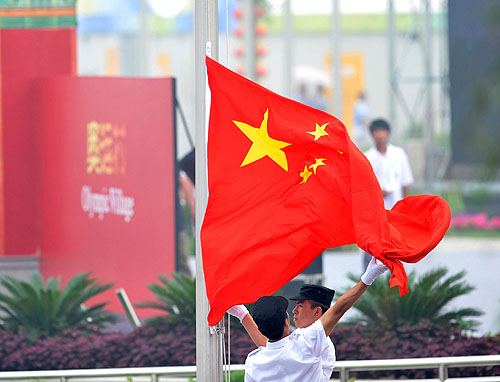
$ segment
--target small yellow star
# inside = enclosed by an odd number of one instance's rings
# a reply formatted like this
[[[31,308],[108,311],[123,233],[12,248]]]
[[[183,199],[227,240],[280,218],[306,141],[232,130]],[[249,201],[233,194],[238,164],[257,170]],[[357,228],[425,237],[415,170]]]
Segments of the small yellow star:
[[[317,122],[315,131],[307,132],[308,133],[314,136],[314,141],[318,140],[321,136],[325,136],[329,134],[325,131],[325,129],[328,124],[329,123],[326,123],[320,126]]]
[[[314,173],[315,174],[316,174],[316,170],[318,166],[325,165],[327,165],[323,162],[327,159],[325,158],[318,158],[320,159],[315,159],[315,163],[309,166],[309,169],[312,169]]]
[[[311,173],[306,165],[304,168],[304,171],[300,173],[300,175],[303,179],[300,184],[306,183],[308,178],[312,175],[312,171]]]

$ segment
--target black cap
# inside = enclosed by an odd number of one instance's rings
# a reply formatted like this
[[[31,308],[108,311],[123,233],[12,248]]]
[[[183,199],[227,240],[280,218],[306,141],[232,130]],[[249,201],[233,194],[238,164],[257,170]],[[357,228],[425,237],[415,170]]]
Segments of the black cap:
[[[288,300],[281,296],[263,296],[257,300],[254,306],[252,316],[257,325],[259,330],[263,335],[272,340],[280,338],[283,332],[285,319],[288,317],[286,312],[288,305]]]
[[[330,307],[332,301],[336,291],[320,285],[304,284],[301,288],[298,295],[294,297],[290,298],[290,300],[313,300],[327,308]]]

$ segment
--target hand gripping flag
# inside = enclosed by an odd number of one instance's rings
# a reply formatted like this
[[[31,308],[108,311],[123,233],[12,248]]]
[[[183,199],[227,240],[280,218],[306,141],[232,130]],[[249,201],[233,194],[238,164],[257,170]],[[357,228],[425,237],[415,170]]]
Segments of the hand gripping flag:
[[[255,302],[260,296],[272,294],[301,272],[325,249],[354,243],[387,265],[392,273],[391,286],[398,286],[402,295],[407,292],[407,278],[401,262],[417,262],[436,246],[451,223],[448,203],[438,196],[424,195],[407,197],[395,205],[391,211],[385,211],[380,187],[369,162],[350,139],[342,122],[330,115],[276,94],[227,69],[208,57],[206,61],[211,98],[208,144],[208,176],[209,198],[201,233],[203,263],[207,294],[210,305],[208,324],[215,325],[232,305]]]

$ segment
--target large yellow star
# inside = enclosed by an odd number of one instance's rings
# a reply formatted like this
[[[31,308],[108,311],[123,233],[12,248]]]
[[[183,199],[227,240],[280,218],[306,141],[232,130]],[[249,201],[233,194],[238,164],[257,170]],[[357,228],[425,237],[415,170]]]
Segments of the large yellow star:
[[[303,179],[300,184],[306,183],[308,179],[312,174],[312,171],[311,173],[306,165],[304,168],[304,171],[300,173],[300,175]]]
[[[312,169],[314,173],[315,174],[316,174],[316,170],[318,166],[325,165],[327,165],[323,162],[327,159],[325,158],[317,158],[319,159],[315,159],[315,163],[309,166],[309,169]]]
[[[325,129],[328,124],[329,123],[322,124],[324,125],[318,125],[320,124],[316,123],[316,127],[315,131],[307,132],[308,133],[314,136],[314,141],[318,140],[321,136],[325,136],[329,134],[325,131]]]
[[[262,120],[260,128],[256,128],[245,123],[232,120],[235,124],[253,143],[249,150],[240,167],[247,165],[267,156],[275,162],[286,171],[288,171],[288,164],[286,156],[282,149],[292,144],[280,141],[270,138],[267,130],[268,114],[268,109],[267,109]]]

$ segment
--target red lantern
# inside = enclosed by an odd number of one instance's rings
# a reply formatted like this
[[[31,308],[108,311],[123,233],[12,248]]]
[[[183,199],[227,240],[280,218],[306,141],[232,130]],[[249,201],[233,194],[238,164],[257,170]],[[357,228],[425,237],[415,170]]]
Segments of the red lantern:
[[[254,7],[254,13],[256,17],[261,17],[265,14],[265,10],[262,6],[258,6],[258,5]]]
[[[235,8],[233,12],[233,16],[237,19],[241,19],[243,15],[243,12],[241,8]]]
[[[256,35],[258,36],[262,36],[266,35],[268,30],[266,26],[259,24],[256,27]]]
[[[242,27],[240,26],[239,26],[234,29],[234,33],[236,37],[242,37],[244,32]]]
[[[262,56],[266,55],[268,50],[266,46],[262,45],[258,45],[256,51],[257,56]]]
[[[267,74],[267,69],[264,65],[260,64],[259,63],[256,67],[256,72],[257,76],[261,77]]]
[[[236,57],[239,57],[243,56],[243,48],[240,46],[238,47],[234,50],[234,53]]]

